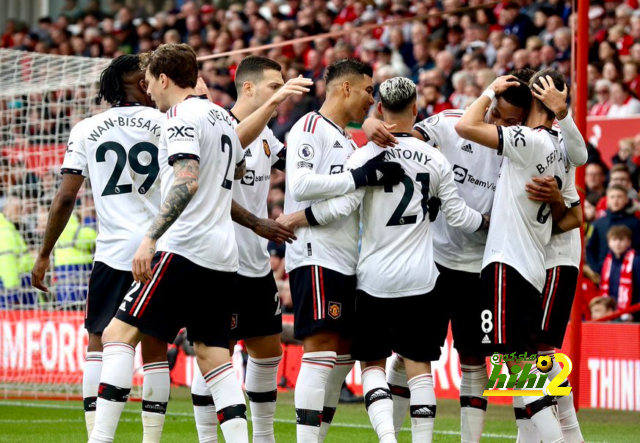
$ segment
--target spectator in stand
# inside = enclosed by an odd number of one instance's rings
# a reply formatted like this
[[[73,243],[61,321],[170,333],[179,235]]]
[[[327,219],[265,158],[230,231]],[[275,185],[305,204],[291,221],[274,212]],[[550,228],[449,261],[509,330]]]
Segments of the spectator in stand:
[[[596,103],[592,107],[588,115],[595,116],[605,116],[608,114],[612,104],[611,99],[611,82],[606,79],[600,79],[596,81],[595,85]]]
[[[591,299],[589,303],[590,315],[592,320],[598,320],[602,318],[606,317],[614,313],[616,309],[616,302],[613,298],[609,297],[598,296]]]
[[[607,210],[605,216],[595,221],[592,225],[590,235],[586,248],[586,257],[587,263],[591,270],[596,273],[600,274],[602,266],[608,252],[607,234],[612,226],[624,225],[633,231],[632,246],[636,250],[640,245],[640,220],[633,215],[626,212],[629,202],[626,189],[619,185],[612,185],[607,190]]]
[[[640,157],[635,156],[634,151],[634,139],[631,138],[620,139],[618,152],[612,157],[612,163],[615,165],[621,164],[626,166],[631,176],[631,186],[634,190],[638,188],[638,179],[640,175]]]
[[[629,88],[627,85],[621,82],[615,82],[611,87],[611,98],[612,104],[607,115],[611,117],[623,117],[640,114],[640,101],[631,95]]]
[[[629,201],[628,207],[626,209],[627,213],[634,215],[640,208],[640,204],[638,201],[638,195],[635,189],[634,190],[631,172],[626,164],[615,164],[611,169],[609,175],[609,186],[618,185],[626,190]],[[606,215],[606,211],[608,206],[607,197],[605,194],[598,202],[596,208],[596,218],[600,218]]]
[[[628,87],[632,94],[633,94],[637,97],[640,92],[640,78],[638,66],[638,62],[634,60],[627,60],[623,65],[623,81]],[[640,19],[640,17],[637,18]]]
[[[453,109],[453,106],[440,91],[440,90],[435,84],[429,84],[423,88],[422,96],[418,98],[419,107],[418,112],[418,121],[424,119],[448,109]]]
[[[632,247],[633,232],[627,226],[613,226],[607,233],[608,246],[609,250],[605,258],[602,268],[600,284],[600,296],[613,298],[616,302],[618,310],[624,310],[640,301],[640,256]],[[633,321],[633,315],[625,314],[620,318],[624,321]],[[636,317],[640,321],[640,312]]]

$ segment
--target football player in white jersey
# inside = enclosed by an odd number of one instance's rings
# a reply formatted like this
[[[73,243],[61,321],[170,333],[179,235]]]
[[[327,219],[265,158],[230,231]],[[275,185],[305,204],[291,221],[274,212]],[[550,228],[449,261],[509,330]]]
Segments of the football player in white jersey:
[[[124,55],[111,62],[101,75],[99,97],[112,105],[110,109],[80,122],[72,129],[62,168],[63,180],[51,207],[42,248],[32,274],[33,285],[39,289],[49,292],[42,282],[48,266],[51,252],[71,216],[80,189],[86,176],[92,181],[99,228],[94,263],[90,280],[84,325],[90,334],[83,377],[83,391],[86,425],[89,436],[93,428],[102,364],[102,333],[115,314],[133,281],[131,270],[132,259],[145,231],[151,224],[160,207],[160,196],[158,150],[163,114],[153,108],[153,103],[146,93],[146,87],[139,57],[132,55]],[[150,336],[144,338],[142,345],[144,377],[143,385],[142,416],[145,442],[160,442],[170,385],[166,343]]]
[[[521,84],[514,76],[498,78],[465,113],[454,128],[460,136],[497,150],[499,156],[504,156],[492,211],[492,228],[490,228],[483,260],[481,296],[485,307],[478,322],[478,340],[485,346],[486,354],[521,352],[537,353],[538,340],[542,313],[540,298],[545,281],[545,248],[551,238],[552,224],[549,218],[560,219],[566,210],[564,204],[547,205],[529,199],[525,187],[532,177],[563,176],[568,161],[556,132],[551,128],[556,115],[536,96],[525,126],[505,127],[485,124],[484,113],[493,98],[507,89]],[[547,396],[539,397],[522,397],[532,420],[544,443],[562,441],[562,432],[553,412],[553,399]],[[530,83],[545,86],[552,80],[556,89],[563,91],[566,87],[563,77],[556,70],[544,70],[534,76]]]
[[[187,337],[194,345],[199,367],[215,401],[221,428],[227,442],[248,443],[245,399],[230,362],[229,350],[231,306],[228,294],[233,292],[238,264],[238,256],[231,216],[232,182],[244,175],[244,154],[227,112],[204,98],[194,95],[198,70],[195,51],[185,44],[165,44],[145,57],[147,91],[162,112],[166,112],[159,145],[162,200],[160,211],[147,231],[134,257],[132,269],[135,283],[103,335],[104,359],[95,425],[89,442],[111,442],[132,384],[134,348],[144,335],[150,335],[171,343],[182,326],[187,328]]]
[[[378,109],[387,124],[395,125],[395,135],[400,143],[393,148],[383,149],[371,142],[354,153],[347,163],[347,167],[355,168],[380,155],[400,164],[405,172],[401,185],[360,189],[350,194],[314,204],[309,209],[290,215],[292,226],[324,225],[349,214],[362,203],[363,225],[362,248],[357,267],[357,299],[352,356],[362,362],[363,391],[369,416],[381,442],[396,442],[393,418],[393,405],[385,374],[386,359],[395,351],[404,356],[409,380],[413,441],[431,442],[436,405],[430,362],[440,357],[440,347],[446,335],[449,320],[441,315],[442,298],[433,292],[439,273],[435,265],[432,244],[432,222],[428,219],[435,207],[428,207],[435,199],[439,199],[447,222],[468,233],[476,232],[485,225],[482,214],[466,205],[458,194],[453,169],[442,153],[410,134],[417,112],[415,85],[409,79],[398,77],[382,82]]]
[[[301,368],[296,385],[297,443],[315,443],[323,441],[338,402],[343,381],[353,366],[353,360],[349,354],[355,305],[358,217],[354,214],[329,225],[299,229],[296,233],[298,240],[286,248],[286,268],[289,273],[294,310],[294,336],[303,341],[304,351]],[[374,160],[352,171],[345,171],[345,162],[356,148],[344,129],[350,121],[362,122],[373,101],[372,67],[356,60],[342,60],[328,66],[326,76],[326,100],[319,112],[312,112],[302,117],[294,126],[289,134],[286,168],[285,214],[307,209],[315,201],[348,193],[362,186],[398,183],[401,177],[399,165]]]
[[[274,418],[277,396],[277,373],[282,354],[280,334],[282,330],[282,318],[279,294],[271,269],[266,239],[261,238],[245,226],[234,223],[239,256],[239,267],[236,286],[232,300],[231,339],[230,349],[233,349],[237,340],[243,340],[249,354],[245,379],[246,392],[249,397],[253,427],[253,442],[258,443],[275,443]],[[231,212],[235,222],[248,216],[261,221],[258,217],[268,218],[267,199],[270,187],[271,167],[284,170],[286,149],[266,125],[276,114],[276,107],[292,95],[306,93],[313,83],[310,79],[296,78],[284,84],[280,64],[269,59],[257,56],[247,56],[236,67],[235,81],[238,99],[229,113],[245,150],[246,173],[233,188],[234,205]],[[192,386],[192,394],[196,424],[200,442],[210,442],[217,438],[215,406],[202,376],[196,372]],[[246,215],[234,213],[238,204],[247,210]]]

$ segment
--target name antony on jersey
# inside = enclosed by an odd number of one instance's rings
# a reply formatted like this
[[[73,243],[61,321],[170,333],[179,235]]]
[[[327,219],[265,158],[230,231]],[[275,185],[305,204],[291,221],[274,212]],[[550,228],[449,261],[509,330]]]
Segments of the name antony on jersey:
[[[87,134],[87,139],[93,142],[97,141],[102,135],[110,129],[116,126],[146,129],[157,137],[161,136],[161,125],[146,119],[133,117],[121,117],[115,118],[109,118],[104,120],[102,125],[98,125],[91,131]]]

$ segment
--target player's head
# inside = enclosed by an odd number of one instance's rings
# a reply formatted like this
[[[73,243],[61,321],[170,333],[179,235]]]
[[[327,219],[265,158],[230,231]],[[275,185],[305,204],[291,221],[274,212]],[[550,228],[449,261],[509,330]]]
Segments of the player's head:
[[[101,73],[98,97],[112,105],[116,105],[128,101],[139,102],[147,106],[153,106],[153,103],[146,93],[145,73],[140,64],[140,58],[136,55],[121,55],[112,61],[108,67]]]
[[[520,85],[510,87],[493,100],[485,115],[485,122],[501,126],[509,126],[520,125],[526,118],[532,102],[532,95],[528,83],[535,71],[528,69],[523,69],[510,73],[518,79]]]
[[[185,89],[191,89],[196,86],[198,74],[198,66],[194,50],[186,44],[163,44],[153,52],[142,54],[141,59],[145,74],[145,78],[147,85],[147,92],[156,103],[160,111],[165,112],[174,105],[177,98],[176,90]]]
[[[544,90],[544,84],[539,80],[543,77],[545,78],[550,77],[554,84],[555,88],[559,91],[563,91],[567,85],[564,76],[558,71],[551,68],[547,68],[534,74],[529,83],[530,86],[536,85]],[[547,118],[552,121],[556,118],[554,112],[549,109],[539,100],[534,98],[532,111],[535,111],[546,114]]]
[[[378,106],[378,110],[382,115],[386,122],[390,116],[392,120],[400,119],[405,119],[410,120],[411,126],[414,122],[417,114],[416,95],[416,86],[410,79],[403,77],[394,77],[383,82],[380,86],[379,92],[380,100]]]
[[[373,83],[372,81],[373,71],[372,67],[358,60],[352,59],[346,59],[335,62],[326,68],[325,80],[327,93],[327,101],[335,100],[339,100],[341,104],[340,108],[351,122],[362,123],[371,105],[375,103],[373,96]]]
[[[282,73],[280,64],[268,58],[257,56],[247,56],[238,65],[236,70],[235,85],[238,96],[238,102],[244,101],[250,103],[255,110],[269,100],[284,84]],[[276,115],[275,111],[272,117]]]

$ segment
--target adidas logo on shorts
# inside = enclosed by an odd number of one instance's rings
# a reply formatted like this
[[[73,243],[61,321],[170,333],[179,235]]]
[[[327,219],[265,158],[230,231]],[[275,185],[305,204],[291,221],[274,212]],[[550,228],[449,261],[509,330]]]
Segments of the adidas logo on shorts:
[[[491,341],[488,336],[486,333],[482,341],[482,344],[490,344],[491,342]]]

